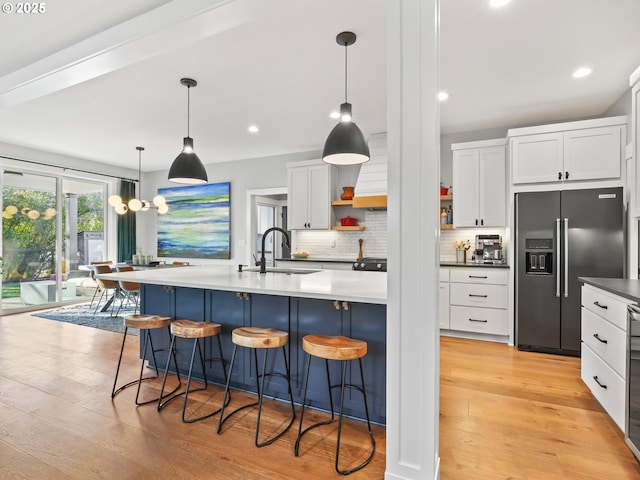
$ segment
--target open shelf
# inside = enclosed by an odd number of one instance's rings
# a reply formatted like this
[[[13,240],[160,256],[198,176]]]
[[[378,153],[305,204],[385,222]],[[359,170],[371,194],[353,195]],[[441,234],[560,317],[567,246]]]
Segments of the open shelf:
[[[331,206],[349,206],[353,205],[353,200],[335,200],[331,201]]]
[[[441,224],[440,227],[441,230],[452,230],[453,228],[453,224]]]
[[[332,226],[331,228],[332,230],[341,231],[361,231],[365,230],[365,226]]]
[[[452,199],[452,195],[440,195],[440,201],[451,201]]]

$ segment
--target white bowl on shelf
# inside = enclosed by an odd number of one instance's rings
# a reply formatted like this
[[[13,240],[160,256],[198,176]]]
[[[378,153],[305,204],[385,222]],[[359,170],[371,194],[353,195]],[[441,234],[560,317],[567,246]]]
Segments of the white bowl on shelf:
[[[292,252],[291,254],[293,258],[299,259],[303,259],[308,257],[310,253],[306,252],[302,252],[294,253]]]

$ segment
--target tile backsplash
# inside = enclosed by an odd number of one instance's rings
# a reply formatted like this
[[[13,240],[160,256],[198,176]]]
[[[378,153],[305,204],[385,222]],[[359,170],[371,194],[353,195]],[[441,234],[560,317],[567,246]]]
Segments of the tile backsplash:
[[[359,239],[363,239],[363,256],[387,258],[387,211],[374,211],[364,210],[364,219],[358,223],[366,228],[362,231],[297,231],[295,238],[295,249],[311,252],[309,257],[350,259],[357,257],[359,250]]]

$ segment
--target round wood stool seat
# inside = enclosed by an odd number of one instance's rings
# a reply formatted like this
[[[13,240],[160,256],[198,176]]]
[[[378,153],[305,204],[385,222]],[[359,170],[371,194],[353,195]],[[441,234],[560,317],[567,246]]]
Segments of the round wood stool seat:
[[[219,324],[208,322],[200,322],[184,319],[180,319],[171,323],[171,331],[172,335],[184,338],[203,338],[218,335],[221,330],[221,325]]]
[[[232,342],[237,345],[252,348],[277,348],[286,345],[288,341],[288,333],[270,328],[246,327],[240,327],[232,330]]]
[[[169,326],[171,322],[171,317],[157,315],[141,314],[129,314],[124,316],[124,326],[140,329],[150,329],[163,328]]]
[[[365,356],[367,352],[367,342],[342,336],[306,335],[303,339],[302,343],[304,351],[311,355],[330,360],[354,360]]]

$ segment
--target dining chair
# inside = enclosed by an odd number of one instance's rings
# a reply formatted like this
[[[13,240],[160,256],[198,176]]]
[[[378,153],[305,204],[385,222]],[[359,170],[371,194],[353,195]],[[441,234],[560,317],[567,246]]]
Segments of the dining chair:
[[[105,264],[107,265],[111,265],[113,261],[109,260],[104,260],[102,261],[94,261],[90,262],[90,276],[92,280],[96,281],[95,274],[95,265]],[[100,287],[96,282],[96,286],[92,298],[90,305],[91,308],[97,294],[100,289]]]
[[[114,280],[105,280],[95,277],[96,282],[101,293],[99,300],[94,311],[94,315],[98,312],[103,296],[107,301],[100,311],[106,311],[110,305],[112,314],[113,314],[115,306],[115,301],[120,292],[120,286],[118,281]],[[112,268],[110,264],[97,264],[93,266],[94,274],[112,273]],[[111,297],[108,297],[108,292],[111,291],[112,293]]]
[[[141,283],[118,280],[119,288],[122,295],[120,304],[116,312],[116,316],[118,315],[125,302],[133,302],[135,306],[134,313],[137,313],[139,306],[140,284]],[[123,272],[134,271],[133,267],[129,265],[116,266],[118,272]]]

